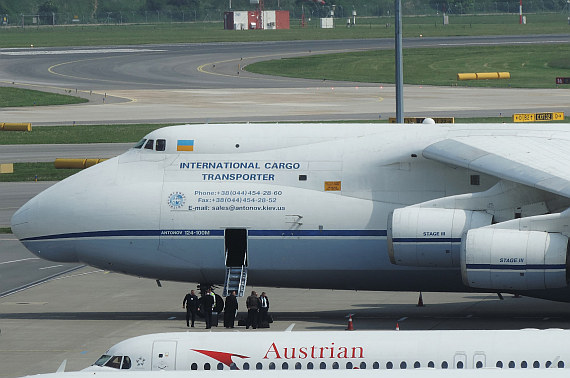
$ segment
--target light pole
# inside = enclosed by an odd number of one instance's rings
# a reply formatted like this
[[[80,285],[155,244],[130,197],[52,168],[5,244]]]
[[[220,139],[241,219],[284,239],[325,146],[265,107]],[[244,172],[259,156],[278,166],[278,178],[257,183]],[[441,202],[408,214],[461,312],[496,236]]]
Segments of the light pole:
[[[395,60],[396,106],[396,123],[403,123],[404,120],[403,115],[403,73],[402,50],[402,27],[401,4],[401,0],[395,0],[395,50]]]

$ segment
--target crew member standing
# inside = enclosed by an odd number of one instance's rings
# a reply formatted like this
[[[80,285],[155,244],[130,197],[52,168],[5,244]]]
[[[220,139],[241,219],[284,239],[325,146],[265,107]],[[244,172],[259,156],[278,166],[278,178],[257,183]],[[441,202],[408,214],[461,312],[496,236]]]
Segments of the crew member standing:
[[[206,294],[203,298],[203,306],[202,311],[203,309],[206,325],[206,329],[210,329],[211,327],[212,319],[212,315],[213,309],[215,305],[215,298],[210,288],[208,288]]]
[[[198,307],[198,298],[195,294],[194,290],[191,290],[191,292],[185,296],[183,302],[182,307],[186,309],[186,319],[187,327],[194,327],[195,319]],[[191,326],[189,322],[191,317]]]
[[[226,297],[225,305],[224,310],[224,324],[225,328],[234,328],[235,317],[238,309],[238,303],[235,291],[232,291],[230,296]]]
[[[269,301],[267,296],[265,292],[262,292],[260,298],[259,297],[260,302],[259,315],[259,324],[269,324],[268,314],[269,306]]]
[[[256,330],[258,323],[259,299],[256,292],[252,291],[251,295],[247,298],[246,302],[246,306],[248,310],[248,314],[246,322],[246,330],[251,326]]]

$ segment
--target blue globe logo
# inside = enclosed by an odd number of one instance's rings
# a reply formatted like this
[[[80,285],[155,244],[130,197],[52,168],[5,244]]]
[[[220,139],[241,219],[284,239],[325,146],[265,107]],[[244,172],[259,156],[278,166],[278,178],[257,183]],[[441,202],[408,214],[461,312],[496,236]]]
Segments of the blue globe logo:
[[[173,209],[179,209],[184,205],[185,201],[185,197],[183,193],[179,192],[175,192],[170,194],[168,201],[168,205]]]

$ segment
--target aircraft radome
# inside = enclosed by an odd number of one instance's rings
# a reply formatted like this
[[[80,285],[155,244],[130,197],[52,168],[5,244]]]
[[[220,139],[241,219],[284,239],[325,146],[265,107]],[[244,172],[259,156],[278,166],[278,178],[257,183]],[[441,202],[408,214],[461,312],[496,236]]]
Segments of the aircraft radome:
[[[566,346],[570,331],[557,329],[541,330],[456,330],[434,331],[359,331],[351,332],[339,331],[267,332],[218,332],[208,333],[184,332],[150,334],[127,339],[113,346],[91,366],[83,370],[92,371],[136,371],[171,370],[200,371],[235,370],[263,371],[280,370],[315,370],[360,369],[385,373],[390,370],[427,368],[442,369],[472,369],[489,368],[554,370],[549,368],[566,368],[570,363],[570,352]]]
[[[570,191],[570,124],[454,124],[450,125],[348,124],[210,124],[171,126],[153,131],[127,152],[63,180],[27,202],[12,218],[12,230],[26,247],[37,256],[57,262],[82,262],[102,269],[155,279],[225,285],[226,290],[243,289],[244,282],[261,286],[372,290],[453,291],[510,292],[561,301],[570,301],[568,282],[568,250]]]

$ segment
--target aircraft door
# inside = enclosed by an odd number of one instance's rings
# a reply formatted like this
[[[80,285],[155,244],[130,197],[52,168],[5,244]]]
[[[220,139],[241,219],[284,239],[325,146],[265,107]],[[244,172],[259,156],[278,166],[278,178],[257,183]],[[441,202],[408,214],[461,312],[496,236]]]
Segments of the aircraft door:
[[[456,352],[455,356],[454,357],[454,368],[457,369],[463,369],[467,368],[466,361],[467,363],[467,357],[465,353],[461,352]]]
[[[225,241],[226,267],[236,267],[247,266],[247,229],[239,228],[229,228],[225,230]]]
[[[484,368],[486,365],[486,357],[484,353],[482,352],[475,352],[473,362],[473,367],[476,368]]]
[[[177,341],[155,341],[153,344],[153,349],[151,366],[151,370],[176,370],[176,357]]]

